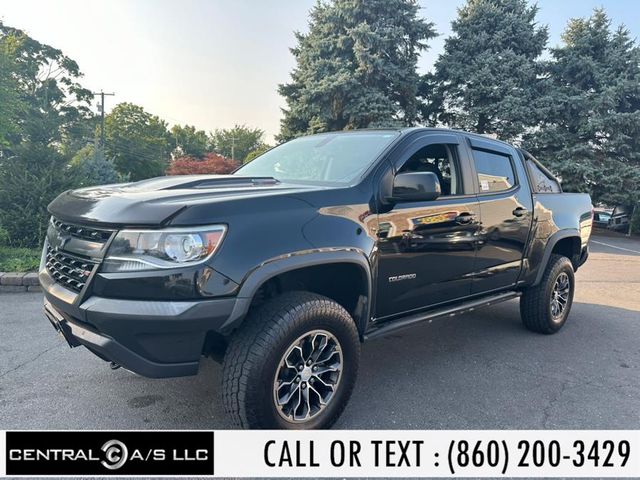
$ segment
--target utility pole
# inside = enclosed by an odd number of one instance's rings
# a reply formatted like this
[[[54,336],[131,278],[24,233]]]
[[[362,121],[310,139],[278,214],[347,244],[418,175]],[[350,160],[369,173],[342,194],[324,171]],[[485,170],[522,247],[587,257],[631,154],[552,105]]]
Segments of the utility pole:
[[[234,157],[235,149],[235,145],[236,137],[231,137],[232,144],[231,153],[231,158],[234,162],[235,160],[235,155]]]
[[[100,145],[104,149],[104,143],[105,135],[104,131],[105,109],[105,96],[114,96],[116,93],[106,93],[101,90],[99,93],[95,92],[91,92],[95,96],[100,95],[101,99],[101,103],[99,105],[101,117]]]

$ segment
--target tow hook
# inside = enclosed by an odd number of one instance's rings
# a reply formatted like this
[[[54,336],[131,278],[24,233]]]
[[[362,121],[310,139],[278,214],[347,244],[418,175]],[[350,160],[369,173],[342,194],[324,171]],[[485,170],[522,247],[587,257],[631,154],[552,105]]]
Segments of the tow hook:
[[[115,363],[116,362],[110,362],[110,366],[111,370],[116,370],[120,368],[122,367],[120,365]]]

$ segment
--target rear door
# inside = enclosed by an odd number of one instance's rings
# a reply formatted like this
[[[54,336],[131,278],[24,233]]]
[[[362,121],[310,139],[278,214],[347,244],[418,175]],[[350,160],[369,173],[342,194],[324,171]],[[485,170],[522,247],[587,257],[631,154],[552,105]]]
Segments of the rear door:
[[[462,137],[457,134],[425,133],[406,148],[395,161],[393,167],[394,173],[426,171],[435,173],[441,182],[442,196],[432,201],[397,203],[390,211],[379,214],[378,243],[378,280],[376,314],[378,318],[400,314],[468,296],[470,291],[479,221],[478,203],[473,188],[473,181],[465,148],[460,148]]]
[[[504,143],[475,137],[468,137],[467,147],[471,156],[476,190],[478,196],[481,227],[479,234],[471,292],[474,294],[502,289],[515,284],[521,271],[523,258],[532,222],[533,203],[526,172],[515,149]]]

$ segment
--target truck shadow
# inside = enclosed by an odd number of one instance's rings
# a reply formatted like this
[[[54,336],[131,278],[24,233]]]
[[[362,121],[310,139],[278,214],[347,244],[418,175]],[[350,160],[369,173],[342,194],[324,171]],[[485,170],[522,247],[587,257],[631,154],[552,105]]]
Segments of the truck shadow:
[[[484,310],[411,328],[396,334],[371,341],[363,346],[360,374],[352,399],[336,428],[412,429],[553,428],[640,428],[640,347],[636,340],[640,335],[640,311],[583,303],[575,303],[568,323],[559,334],[548,336],[531,333],[521,326],[517,301],[510,301]],[[121,414],[140,428],[233,428],[223,410],[220,390],[221,366],[205,359],[198,377],[154,381],[134,376],[126,372],[115,372],[128,378],[123,383],[111,378],[112,389],[123,389],[117,396],[128,399]]]
[[[640,311],[585,303],[575,303],[569,321],[561,332],[550,336],[531,333],[521,325],[517,300],[488,309],[449,319],[436,320],[432,324],[419,326],[396,335],[372,341],[364,346],[359,382],[353,398],[339,424],[338,428],[436,428],[459,429],[498,428],[628,428],[640,425],[640,347],[635,340],[640,334]]]

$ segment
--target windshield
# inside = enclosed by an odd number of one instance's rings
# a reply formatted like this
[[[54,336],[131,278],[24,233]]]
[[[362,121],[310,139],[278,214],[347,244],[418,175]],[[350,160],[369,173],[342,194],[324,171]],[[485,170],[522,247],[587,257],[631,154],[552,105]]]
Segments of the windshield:
[[[400,134],[395,131],[370,131],[372,132],[330,133],[297,138],[272,149],[239,169],[233,174],[245,176],[267,176],[282,180],[336,183],[350,183],[365,171],[385,148]]]

